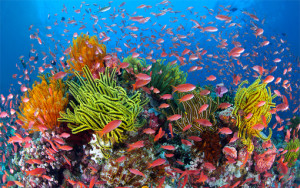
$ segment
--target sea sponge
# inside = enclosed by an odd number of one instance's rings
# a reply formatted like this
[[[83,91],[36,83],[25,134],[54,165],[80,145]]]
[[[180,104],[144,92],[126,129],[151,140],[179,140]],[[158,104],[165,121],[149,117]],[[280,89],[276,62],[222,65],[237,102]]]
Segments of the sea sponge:
[[[260,132],[262,131],[251,128],[258,124],[265,124],[266,128],[272,117],[272,115],[270,112],[271,108],[276,106],[272,101],[277,95],[272,95],[269,86],[268,88],[266,83],[261,83],[260,84],[261,80],[259,76],[248,88],[241,87],[249,82],[247,80],[242,82],[239,86],[234,100],[235,102],[234,109],[232,113],[237,119],[237,125],[239,129],[238,135],[246,146],[248,151],[252,152],[254,148],[252,141],[252,137],[258,137],[266,141],[270,139],[272,135],[272,130],[273,129],[269,128],[269,132],[270,132],[268,137],[263,136]],[[265,101],[265,105],[258,107],[257,106],[261,101]],[[250,113],[254,114],[249,118],[244,118]],[[262,121],[262,116],[265,116],[266,122]]]
[[[136,121],[137,117],[142,110],[142,106],[150,100],[148,99],[141,101],[140,97],[141,93],[137,92],[133,95],[129,97],[124,89],[116,85],[116,81],[114,80],[116,68],[110,74],[109,68],[106,68],[105,73],[99,73],[99,79],[94,79],[90,71],[86,65],[83,70],[86,80],[81,77],[77,71],[75,73],[81,85],[73,81],[67,82],[70,92],[75,99],[75,101],[71,101],[70,105],[73,110],[73,112],[69,109],[60,113],[61,117],[57,120],[63,122],[69,122],[68,126],[72,131],[73,135],[85,130],[101,131],[108,123],[114,120],[121,120],[122,122],[119,127],[108,133],[103,136],[102,139],[106,144],[111,146],[116,142],[120,142],[126,139],[125,131],[136,131],[140,124]]]
[[[68,57],[67,63],[69,64],[70,68],[69,70],[73,73],[77,70],[81,76],[83,74],[82,69],[84,66],[88,66],[88,67],[92,73],[92,74],[99,71],[99,68],[104,67],[104,61],[103,59],[106,55],[106,47],[104,44],[100,44],[96,36],[89,37],[91,36],[83,34],[74,39],[73,40],[73,44],[69,53],[68,52],[69,59]]]
[[[50,77],[40,76],[42,80],[40,83],[36,82],[33,84],[32,89],[27,91],[22,98],[22,101],[26,98],[30,100],[27,102],[23,102],[19,106],[20,113],[17,112],[19,119],[24,122],[23,128],[31,131],[35,131],[39,130],[38,125],[43,125],[50,129],[54,129],[61,124],[57,120],[59,117],[59,112],[64,110],[68,102],[68,96],[66,93],[66,88],[64,84],[61,79],[55,80]]]

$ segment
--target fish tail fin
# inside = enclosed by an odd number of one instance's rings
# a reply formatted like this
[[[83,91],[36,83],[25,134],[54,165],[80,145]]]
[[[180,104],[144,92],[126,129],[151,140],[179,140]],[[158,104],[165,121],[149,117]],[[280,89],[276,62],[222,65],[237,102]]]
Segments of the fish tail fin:
[[[172,85],[171,86],[173,89],[172,95],[177,91],[176,87]]]
[[[132,84],[133,90],[134,92],[136,89],[136,84]]]

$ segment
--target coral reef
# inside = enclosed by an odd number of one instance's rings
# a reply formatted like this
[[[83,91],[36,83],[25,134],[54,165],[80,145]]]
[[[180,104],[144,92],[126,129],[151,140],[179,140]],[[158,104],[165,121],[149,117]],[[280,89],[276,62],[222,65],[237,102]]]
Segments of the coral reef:
[[[32,89],[27,91],[22,98],[22,102],[19,107],[20,112],[17,112],[19,118],[24,124],[22,127],[25,129],[29,129],[32,131],[36,131],[40,130],[38,126],[43,125],[49,129],[53,129],[59,127],[60,123],[56,120],[59,118],[59,112],[64,111],[67,105],[68,101],[68,96],[66,93],[66,89],[65,85],[61,79],[55,80],[51,78],[47,78],[44,76],[39,76],[42,80],[40,83],[36,82],[33,84]]]
[[[243,81],[239,86],[235,98],[235,103],[233,113],[237,120],[237,125],[239,129],[238,137],[242,138],[242,142],[248,147],[248,151],[252,152],[254,148],[253,144],[251,140],[253,136],[258,137],[266,141],[270,139],[272,135],[272,130],[273,129],[269,128],[269,136],[265,137],[260,134],[261,130],[253,129],[252,127],[258,124],[262,124],[266,127],[271,120],[272,114],[270,113],[271,107],[275,107],[275,103],[271,101],[277,96],[275,95],[272,96],[271,91],[269,87],[266,88],[267,84],[265,83],[261,83],[260,84],[261,80],[259,76],[248,88],[242,88],[243,85],[248,83],[248,81]],[[248,118],[246,118],[251,112],[252,116]],[[261,103],[265,103],[260,106]],[[264,116],[265,122],[263,119]]]
[[[106,55],[106,47],[104,44],[100,44],[97,37],[95,36],[90,37],[89,35],[82,34],[75,39],[73,39],[73,44],[68,51],[70,52],[67,54],[69,57],[67,61],[70,67],[70,69],[69,69],[72,73],[79,72],[80,75],[83,75],[82,69],[84,66],[88,66],[93,75],[98,73],[100,68],[105,66],[104,65],[104,61],[103,59]]]

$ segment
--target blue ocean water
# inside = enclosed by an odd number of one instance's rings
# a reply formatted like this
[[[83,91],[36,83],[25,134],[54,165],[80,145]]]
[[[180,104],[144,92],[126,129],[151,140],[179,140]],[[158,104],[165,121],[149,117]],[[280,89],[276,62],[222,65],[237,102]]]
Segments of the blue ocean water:
[[[110,40],[105,43],[108,53],[116,52],[115,47],[121,47],[125,53],[118,53],[121,60],[130,54],[123,43],[130,43],[131,48],[137,47],[141,57],[145,58],[150,49],[153,49],[153,58],[159,59],[163,50],[169,54],[177,50],[179,54],[186,48],[196,51],[199,47],[207,50],[207,54],[219,56],[215,58],[203,58],[202,62],[203,70],[188,73],[187,83],[203,86],[209,84],[215,85],[222,83],[235,94],[238,86],[233,84],[233,75],[242,76],[241,81],[248,79],[251,84],[258,73],[252,70],[253,65],[258,65],[270,71],[272,67],[278,66],[277,70],[272,74],[275,78],[282,77],[281,84],[285,79],[291,85],[290,89],[285,89],[280,85],[274,84],[275,79],[270,85],[272,91],[277,90],[288,98],[289,104],[289,110],[278,113],[285,125],[294,115],[299,115],[299,91],[300,23],[300,0],[254,0],[244,1],[190,0],[183,1],[177,0],[171,0],[165,4],[158,4],[163,1],[138,1],[130,0],[120,7],[121,1],[37,0],[0,0],[0,94],[6,97],[11,93],[22,95],[19,87],[24,83],[29,89],[36,79],[38,73],[37,69],[42,66],[44,62],[49,63],[52,58],[48,51],[55,53],[57,58],[63,57],[63,50],[71,44],[73,33],[87,33],[98,36],[103,31],[110,36]],[[241,67],[236,60],[225,57],[234,46],[231,39],[237,34],[237,40],[245,50],[242,54],[249,53],[249,57],[236,58],[242,63]],[[151,17],[150,21],[145,24],[133,24],[138,27],[138,31],[126,31],[122,26],[128,26],[134,22],[130,21],[129,16],[146,15]],[[215,33],[200,32],[200,29],[191,28],[196,25],[192,20],[197,20],[201,25],[210,23],[218,26],[219,31]],[[229,27],[230,23],[225,24],[214,17],[219,12],[229,15],[238,26]],[[27,64],[28,60],[36,69],[30,76],[30,81],[26,82],[24,78],[16,79],[11,78],[13,74],[23,75],[26,69],[30,71],[31,67]],[[174,36],[178,34],[189,37],[181,39],[179,47],[174,48],[174,42],[166,33],[167,28],[172,28]],[[273,137],[283,141],[286,132],[274,130]],[[168,10],[168,8],[178,12],[157,16],[150,13]],[[225,50],[217,47],[222,39],[228,39],[228,46]],[[253,34],[256,27],[264,29],[263,36],[255,37]],[[93,28],[94,20],[90,17],[91,13],[103,19]],[[36,32],[42,41],[42,45],[28,36]],[[181,70],[188,72],[191,66],[200,65],[193,62],[181,67]],[[160,50],[155,42],[159,38],[165,39]],[[138,9],[137,6],[144,4],[154,7],[149,9]],[[244,12],[250,13],[260,18],[258,23]],[[216,76],[216,81],[210,82],[205,79],[211,75]],[[69,20],[76,20],[78,25],[74,26],[65,23]],[[259,47],[264,40],[269,40],[270,44],[264,47]],[[268,127],[272,127],[277,121],[274,115]],[[28,59],[33,56],[39,57],[36,64]],[[109,11],[99,12],[100,7],[111,7]],[[169,61],[177,60],[174,56],[164,57]],[[283,71],[289,67],[293,68],[284,76]],[[44,61],[42,52],[48,53],[48,58]],[[121,18],[122,9],[125,9],[125,19]],[[282,103],[282,99],[278,97],[275,101],[277,104]],[[280,58],[281,62],[277,63],[273,62],[275,58]],[[30,49],[36,49],[38,53],[32,54]],[[80,9],[82,5],[81,13],[75,13],[74,10]],[[133,33],[138,34],[138,38],[130,37]],[[228,10],[224,12],[224,7],[230,6]],[[80,26],[87,26],[83,30],[79,29]],[[46,34],[52,34],[52,37],[47,37]],[[21,64],[24,58],[26,65]],[[262,131],[268,135],[268,130]],[[49,25],[53,29],[46,29]],[[152,35],[157,38],[151,40]],[[190,44],[183,44],[182,40]],[[143,46],[149,43],[149,47]],[[256,58],[254,53],[258,53]],[[60,64],[59,60],[55,63]],[[140,51],[138,45],[141,45]],[[20,67],[19,71],[16,66]]]

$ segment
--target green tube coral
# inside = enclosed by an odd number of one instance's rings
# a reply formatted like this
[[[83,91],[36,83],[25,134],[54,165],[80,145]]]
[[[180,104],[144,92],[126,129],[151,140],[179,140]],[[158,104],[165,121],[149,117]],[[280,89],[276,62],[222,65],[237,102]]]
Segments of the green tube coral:
[[[87,130],[100,131],[110,122],[114,120],[122,120],[121,125],[117,128],[103,136],[103,141],[112,143],[107,145],[111,145],[115,142],[122,142],[126,137],[124,133],[126,131],[136,131],[139,125],[136,121],[137,116],[142,110],[142,106],[146,104],[149,100],[141,101],[140,97],[141,93],[137,92],[132,96],[129,97],[124,89],[116,85],[116,81],[114,79],[116,68],[110,73],[108,68],[106,68],[105,73],[99,73],[100,79],[94,79],[90,71],[86,65],[83,70],[86,80],[81,77],[78,72],[75,72],[80,84],[73,81],[67,82],[70,92],[77,102],[71,100],[70,105],[74,112],[67,108],[66,112],[60,112],[60,117],[58,121],[70,123],[68,125],[74,135],[75,134]]]

